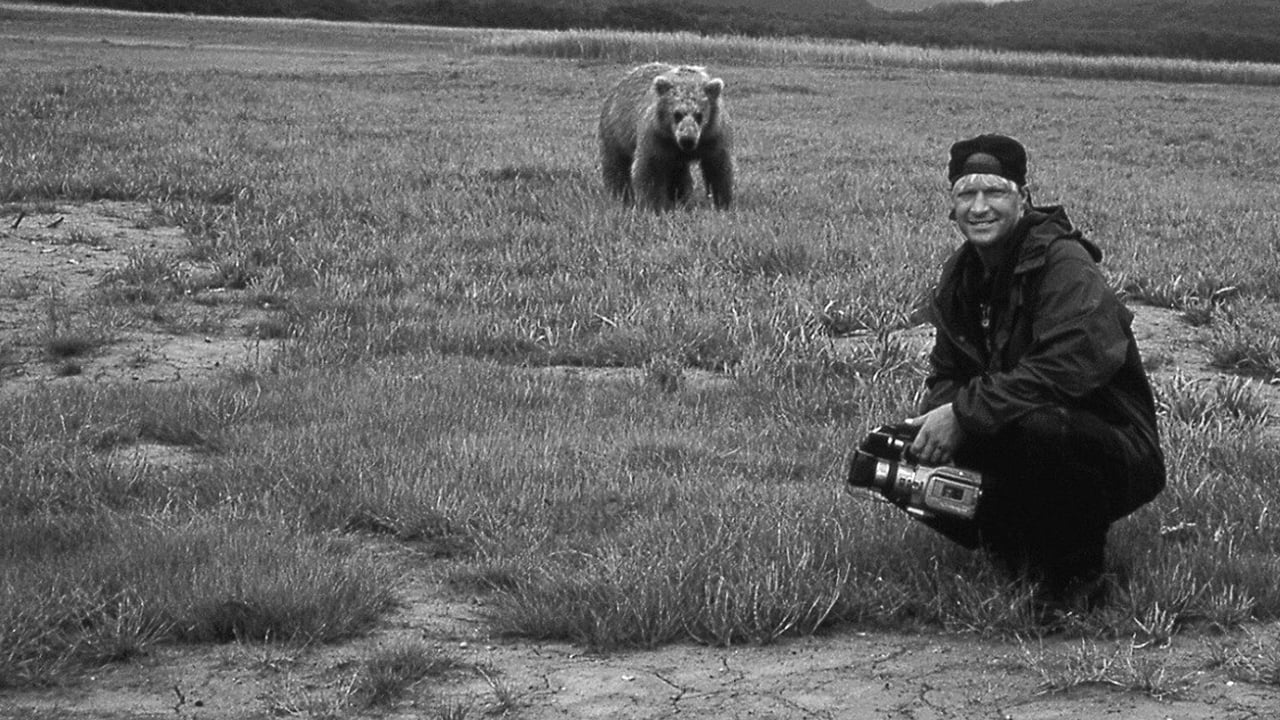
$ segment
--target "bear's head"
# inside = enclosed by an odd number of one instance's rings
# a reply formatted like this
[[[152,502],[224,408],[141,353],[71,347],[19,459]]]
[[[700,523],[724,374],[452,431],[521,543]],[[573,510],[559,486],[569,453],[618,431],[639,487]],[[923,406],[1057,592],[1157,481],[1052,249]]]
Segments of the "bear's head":
[[[711,78],[702,67],[680,66],[653,79],[652,86],[658,102],[658,115],[664,128],[669,130],[676,144],[685,152],[693,152],[701,142],[704,129],[713,124],[719,111],[719,101],[725,83],[719,78]]]

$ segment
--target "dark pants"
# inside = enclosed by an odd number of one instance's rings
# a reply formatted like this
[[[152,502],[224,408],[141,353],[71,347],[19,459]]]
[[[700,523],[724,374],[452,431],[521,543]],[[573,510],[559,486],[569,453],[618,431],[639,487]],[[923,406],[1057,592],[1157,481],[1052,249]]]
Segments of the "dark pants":
[[[984,548],[1009,574],[1045,584],[1051,592],[1064,590],[1075,583],[1095,579],[1102,573],[1107,532],[1111,523],[1135,509],[1143,488],[1164,477],[1159,451],[1146,451],[1128,431],[1106,423],[1092,413],[1057,407],[1032,412],[995,437],[967,438],[956,454],[956,465],[983,473],[983,493],[974,523],[960,523],[945,519],[926,523],[964,546]]]

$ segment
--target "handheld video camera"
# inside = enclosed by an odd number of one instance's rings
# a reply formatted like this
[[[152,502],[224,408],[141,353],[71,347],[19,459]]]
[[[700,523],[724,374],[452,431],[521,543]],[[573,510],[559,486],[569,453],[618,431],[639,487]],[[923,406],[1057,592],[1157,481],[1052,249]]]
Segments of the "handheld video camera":
[[[853,454],[848,475],[848,486],[874,489],[891,502],[919,519],[942,516],[965,520],[973,520],[982,492],[983,479],[981,473],[952,466],[929,467],[912,464],[909,448],[918,431],[918,427],[903,424],[882,426],[869,433]]]

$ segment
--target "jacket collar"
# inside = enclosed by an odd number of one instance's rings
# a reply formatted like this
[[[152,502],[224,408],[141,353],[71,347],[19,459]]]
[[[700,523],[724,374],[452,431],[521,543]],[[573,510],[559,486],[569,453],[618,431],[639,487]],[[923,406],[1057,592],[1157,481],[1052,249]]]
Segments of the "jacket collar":
[[[1044,266],[1049,246],[1057,240],[1068,239],[1079,242],[1097,263],[1103,255],[1097,246],[1085,238],[1072,224],[1062,206],[1044,206],[1032,208],[1014,229],[1017,250],[1017,257],[1012,273],[1013,278]],[[954,251],[944,264],[939,283],[935,290],[929,314],[939,318],[952,314],[956,295],[960,292],[961,275],[970,263],[980,263],[975,250],[966,242]]]

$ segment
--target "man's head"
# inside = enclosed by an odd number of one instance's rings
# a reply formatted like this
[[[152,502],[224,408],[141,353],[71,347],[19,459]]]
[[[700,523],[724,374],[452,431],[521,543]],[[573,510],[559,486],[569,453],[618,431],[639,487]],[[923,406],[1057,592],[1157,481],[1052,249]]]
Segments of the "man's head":
[[[1009,234],[1021,219],[1029,202],[1029,195],[1026,189],[1026,152],[1021,144],[1008,136],[988,134],[955,143],[951,148],[948,175],[951,186],[951,216],[966,239],[981,250],[995,245]]]
[[[1021,187],[1026,185],[1027,158],[1025,149],[1019,142],[1010,137],[996,134],[984,134],[973,138],[957,142],[951,146],[948,173],[949,184],[954,185],[957,179],[968,174],[992,174],[1004,177]]]

